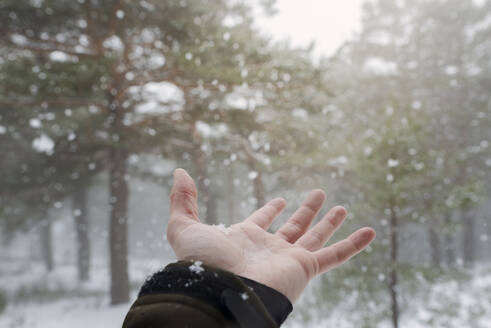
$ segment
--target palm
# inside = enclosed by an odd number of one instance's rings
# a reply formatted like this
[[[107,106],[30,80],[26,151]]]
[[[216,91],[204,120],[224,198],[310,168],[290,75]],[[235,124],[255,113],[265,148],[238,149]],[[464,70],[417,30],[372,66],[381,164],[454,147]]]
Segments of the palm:
[[[276,235],[270,233],[251,223],[243,222],[232,226],[225,231],[215,226],[211,226],[198,223],[190,226],[182,232],[174,243],[176,254],[180,259],[193,260],[200,260],[208,264],[230,271],[234,273],[263,283],[278,290],[280,286],[297,285],[305,285],[314,274],[315,270],[315,258],[304,249],[288,242]],[[296,290],[287,292],[283,291],[284,294],[296,295]],[[278,281],[277,272],[283,272],[282,279]],[[197,250],[207,250],[202,253]]]
[[[310,224],[322,206],[326,195],[320,190],[312,191],[302,205],[284,225],[275,234],[265,231],[286,205],[284,199],[274,199],[255,212],[245,220],[228,228],[206,225],[199,222],[197,211],[197,199],[196,188],[192,180],[184,170],[176,170],[174,187],[171,196],[171,217],[167,232],[168,238],[178,258],[182,260],[199,260],[206,263],[265,284],[281,292],[294,302],[310,280],[316,275],[342,263],[366,247],[374,237],[374,231],[369,228],[360,229],[346,239],[326,248],[321,248],[340,225],[346,215],[344,208],[338,207],[332,208],[321,221],[307,231]]]

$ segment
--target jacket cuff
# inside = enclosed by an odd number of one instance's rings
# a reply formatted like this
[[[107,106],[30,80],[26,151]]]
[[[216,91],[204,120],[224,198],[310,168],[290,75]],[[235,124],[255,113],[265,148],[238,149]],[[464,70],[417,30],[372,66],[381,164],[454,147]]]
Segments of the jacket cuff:
[[[292,304],[286,296],[276,290],[265,285],[250,279],[240,276],[238,276],[250,289],[256,293],[268,311],[278,325],[281,325],[286,319],[293,309]]]
[[[279,292],[267,286],[247,278],[238,276],[230,272],[206,265],[198,261],[193,262],[187,261],[179,261],[169,265],[146,280],[139,293],[138,297],[156,294],[179,294],[189,296],[200,300],[233,317],[243,327],[277,327],[281,325],[292,310],[292,305],[288,298]]]

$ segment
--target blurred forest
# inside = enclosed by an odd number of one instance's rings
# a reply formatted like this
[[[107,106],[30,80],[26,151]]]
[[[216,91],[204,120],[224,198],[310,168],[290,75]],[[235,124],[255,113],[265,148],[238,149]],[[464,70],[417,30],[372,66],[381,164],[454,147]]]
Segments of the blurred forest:
[[[314,58],[313,47],[294,48],[287,42],[274,42],[255,26],[258,11],[274,15],[275,1],[205,0],[0,0],[0,289],[0,320],[20,328],[30,314],[17,312],[15,323],[9,313],[29,302],[52,302],[75,298],[101,299],[101,304],[124,304],[123,313],[146,275],[174,258],[165,238],[172,169],[185,167],[198,182],[201,220],[211,224],[234,224],[272,197],[283,196],[290,202],[285,213],[291,213],[309,189],[320,187],[327,191],[329,205],[343,204],[351,214],[337,238],[362,225],[374,226],[378,234],[373,246],[346,265],[317,279],[301,300],[286,324],[292,326],[383,327],[450,327],[488,327],[491,323],[491,150],[491,0],[368,0],[362,8],[362,29],[330,57]],[[54,288],[47,282],[71,275],[75,278]],[[288,216],[283,214],[276,226]]]

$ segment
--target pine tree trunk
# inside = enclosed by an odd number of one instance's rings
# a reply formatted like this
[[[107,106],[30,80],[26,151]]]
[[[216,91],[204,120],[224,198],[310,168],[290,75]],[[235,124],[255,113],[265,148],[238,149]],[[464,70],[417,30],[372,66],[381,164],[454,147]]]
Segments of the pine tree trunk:
[[[110,224],[109,228],[110,236],[110,258],[111,292],[111,304],[118,304],[128,302],[129,298],[128,250],[127,239],[128,239],[127,222],[127,212],[129,191],[126,179],[127,169],[126,163],[127,157],[126,151],[120,147],[115,146],[110,149],[110,203],[111,207],[110,214]]]
[[[211,182],[208,176],[207,166],[205,160],[205,156],[204,152],[200,149],[195,149],[192,156],[194,165],[197,173],[196,181],[197,179],[197,186],[199,193],[199,197],[200,201],[204,204],[205,210],[204,217],[204,221],[209,224],[217,224],[216,202],[216,198],[210,187]]]
[[[87,185],[81,183],[75,188],[73,195],[73,214],[75,222],[75,227],[77,238],[77,264],[79,281],[86,281],[89,279],[90,271],[90,251],[89,228],[89,224],[87,204]]]
[[[209,186],[208,185],[207,195],[208,193],[206,204],[205,202],[206,210],[206,222],[210,224],[216,224],[218,223],[217,202],[215,193],[213,192]]]
[[[470,206],[464,205],[461,210],[462,210],[463,228],[463,259],[465,267],[470,268],[474,267],[475,259],[475,214],[472,210]]]
[[[46,215],[43,217],[43,221],[40,227],[40,233],[41,253],[44,264],[47,271],[49,272],[53,271],[54,267],[54,261],[52,241],[51,219]]]
[[[390,268],[390,279],[389,284],[391,300],[391,307],[393,328],[398,328],[399,318],[398,295],[397,289],[398,281],[397,269],[398,253],[398,219],[393,206],[391,209],[390,234],[390,259],[391,263]]]
[[[445,262],[448,268],[449,267],[453,267],[455,263],[456,256],[455,255],[455,241],[454,234],[452,226],[453,224],[452,219],[452,215],[450,212],[445,215],[444,220],[446,229],[445,238],[444,237],[445,243]]]
[[[439,237],[435,227],[431,222],[428,230],[429,234],[429,239],[431,250],[431,260],[433,267],[439,269],[441,265],[441,261],[442,259],[440,243]]]
[[[253,181],[254,192],[254,196],[256,200],[256,208],[260,208],[265,205],[266,201],[265,200],[265,189],[262,177],[262,174],[260,170],[255,166],[254,166],[256,173],[257,171],[257,175],[256,177]]]
[[[487,249],[491,249],[491,216],[489,212],[488,213],[484,214],[488,216],[483,219],[485,220],[487,227],[487,240],[486,240],[488,247]],[[486,252],[486,255],[485,260],[491,261],[491,252]]]
[[[208,169],[206,161],[206,154],[202,149],[201,138],[198,133],[196,128],[196,124],[194,122],[192,131],[193,141],[192,159],[197,175],[197,185],[199,193],[199,198],[205,206],[205,210],[204,221],[209,224],[217,224],[218,220],[217,215],[217,210],[216,197],[211,188],[211,182],[208,175]]]
[[[232,166],[231,166],[229,170],[227,170],[228,175],[227,180],[228,189],[227,192],[227,212],[228,220],[227,224],[231,224],[233,221],[235,217],[235,193],[234,174],[234,170]]]
[[[256,172],[256,175],[253,180],[253,193],[256,200],[256,208],[261,208],[265,203],[265,189],[263,181],[262,174],[259,163],[249,142],[246,138],[243,138],[242,141],[246,156],[246,160],[248,167],[250,171]]]

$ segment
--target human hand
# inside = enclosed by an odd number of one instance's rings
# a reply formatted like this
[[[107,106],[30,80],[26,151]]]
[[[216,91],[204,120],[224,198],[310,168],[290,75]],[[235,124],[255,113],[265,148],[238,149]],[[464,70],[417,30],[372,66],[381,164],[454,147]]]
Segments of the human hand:
[[[308,231],[309,226],[325,201],[325,193],[321,190],[313,190],[300,207],[285,224],[275,233],[267,232],[268,228],[285,207],[286,203],[282,198],[273,199],[241,222],[226,228],[201,223],[198,216],[197,189],[191,177],[182,169],[177,169],[174,173],[174,183],[171,193],[171,213],[167,231],[167,238],[179,260],[199,260],[205,263],[264,284],[282,293],[294,304],[310,280],[316,276],[340,265],[368,246],[375,236],[375,231],[371,228],[361,228],[345,239],[327,247],[322,247],[346,218],[346,210],[340,206],[334,207],[315,225]]]

